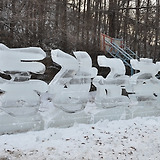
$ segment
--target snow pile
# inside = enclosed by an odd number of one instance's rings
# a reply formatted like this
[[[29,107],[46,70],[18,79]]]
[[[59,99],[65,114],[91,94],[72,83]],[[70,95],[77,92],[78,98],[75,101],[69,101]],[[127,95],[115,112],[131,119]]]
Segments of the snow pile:
[[[123,160],[139,160],[158,160],[160,156],[160,117],[148,117],[144,118],[137,118],[128,120],[110,121],[106,120],[97,122],[96,124],[74,124],[74,126],[69,128],[51,128],[41,131],[37,131],[11,135],[4,135],[0,136],[0,159],[22,160],[29,159],[31,160],[36,159],[41,160],[48,159],[65,160],[63,159],[72,160],[98,160],[102,159],[109,160],[114,160],[118,159]]]

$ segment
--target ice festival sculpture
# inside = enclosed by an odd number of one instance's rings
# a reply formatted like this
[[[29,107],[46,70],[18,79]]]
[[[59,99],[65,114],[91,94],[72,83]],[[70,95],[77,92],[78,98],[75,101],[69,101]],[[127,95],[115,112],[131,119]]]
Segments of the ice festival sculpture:
[[[53,104],[57,107],[67,112],[74,112],[79,111],[85,108],[86,104],[88,101],[89,92],[91,85],[91,78],[94,78],[97,74],[97,69],[93,67],[92,66],[92,62],[90,56],[85,52],[80,51],[78,52],[73,52],[73,53],[75,57],[72,56],[61,51],[57,49],[58,50],[52,50],[51,54],[52,58],[52,60],[61,66],[61,69],[56,75],[50,83],[49,86],[49,93],[53,95]]]
[[[135,59],[131,59],[130,63],[135,71],[135,74],[131,76],[126,76],[126,69],[122,61],[116,58],[108,58],[105,56],[98,56],[97,62],[100,67],[110,67],[110,72],[105,78],[98,74],[98,70],[94,67],[92,67],[92,61],[88,53],[80,51],[74,52],[70,55],[60,50],[51,50],[51,57],[54,62],[61,66],[61,70],[53,77],[52,81],[48,84],[40,80],[32,79],[32,73],[39,74],[43,74],[45,71],[45,66],[39,62],[35,62],[45,58],[46,54],[42,49],[35,47],[11,49],[0,43],[0,71],[1,75],[0,80],[0,134],[9,133],[22,132],[32,130],[40,130],[49,127],[67,127],[72,126],[75,122],[80,123],[94,123],[102,119],[116,120],[123,119],[127,119],[139,116],[160,116],[160,109],[159,105],[160,101],[160,81],[156,78],[156,74],[160,71],[160,62],[153,63],[152,59],[142,58],[139,60]],[[49,96],[46,100],[50,98],[52,102],[46,104],[51,105],[51,109],[41,112],[40,107],[43,105],[42,94]],[[89,100],[91,83],[97,88],[93,95],[91,103]],[[6,75],[11,77],[9,79],[5,79]],[[124,90],[126,93],[122,94]]]
[[[129,81],[129,76],[125,75],[125,67],[123,63],[120,59],[116,58],[108,58],[104,56],[98,56],[98,62],[99,66],[104,67],[108,67],[110,68],[110,72],[105,79],[103,76],[98,76],[94,78],[93,83],[96,86],[97,90],[96,96],[95,98],[95,102],[98,107],[109,108],[126,105],[130,104],[129,103],[129,99],[127,96],[123,96],[122,94],[122,90]]]
[[[140,58],[139,62],[137,59],[132,59],[130,62],[133,68],[137,73],[131,76],[130,80],[130,84],[127,86],[126,87],[127,92],[129,93],[128,95],[131,101],[130,106],[130,111],[129,118],[131,118],[139,116],[159,116],[160,114],[160,105],[159,107],[160,101],[160,81],[156,76],[160,70],[160,62],[153,63],[153,61],[152,59],[144,58]]]
[[[140,72],[134,74],[130,79],[130,89],[127,88],[128,92],[134,93],[136,94],[129,94],[130,99],[131,99],[138,102],[140,106],[141,105],[154,105],[158,104],[159,99],[160,87],[160,81],[155,77],[156,75],[160,70],[160,63],[158,62],[155,64],[152,59],[142,58],[141,57],[139,61],[134,59],[131,60],[131,64],[134,69],[135,70]]]
[[[17,132],[29,130],[37,130],[42,129],[43,125],[43,121],[38,111],[40,103],[40,98],[39,94],[48,90],[48,86],[45,82],[38,80],[31,80],[31,73],[39,74],[43,74],[45,70],[45,66],[41,63],[35,61],[44,59],[46,56],[45,52],[41,49],[36,47],[24,48],[10,49],[5,46],[1,44],[0,47],[0,61],[1,59],[0,68],[0,72],[5,75],[8,75],[12,78],[9,80],[1,78],[0,83],[0,88],[1,92],[0,99],[0,132],[8,133],[13,132]]]

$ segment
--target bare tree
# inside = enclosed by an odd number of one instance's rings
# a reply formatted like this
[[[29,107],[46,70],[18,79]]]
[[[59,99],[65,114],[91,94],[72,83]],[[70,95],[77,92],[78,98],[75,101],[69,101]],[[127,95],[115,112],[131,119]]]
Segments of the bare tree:
[[[94,50],[99,51],[99,38],[101,32],[105,33],[112,37],[122,38],[126,41],[127,45],[130,45],[131,49],[138,52],[139,56],[144,57],[150,57],[156,59],[160,59],[159,50],[160,36],[159,32],[160,20],[160,5],[158,0],[154,4],[152,0],[111,0],[34,0],[22,1],[8,0],[0,0],[0,41],[11,47],[30,46],[41,46],[43,49],[48,50],[52,48],[59,48],[69,52],[75,49],[85,50],[87,51]]]
[[[117,0],[109,0],[109,9],[108,13],[109,27],[109,36],[114,37],[115,37],[115,35],[116,31],[115,33],[116,27],[116,20],[115,22],[116,16],[117,2]]]
[[[159,29],[160,31],[160,1],[158,0],[156,0],[156,7],[157,5],[156,9],[156,13],[155,20],[156,18],[155,27],[155,40],[154,55],[154,59],[160,60],[160,50],[158,51],[158,47],[160,44],[160,34],[159,36],[160,32]],[[160,49],[160,46],[159,48]]]

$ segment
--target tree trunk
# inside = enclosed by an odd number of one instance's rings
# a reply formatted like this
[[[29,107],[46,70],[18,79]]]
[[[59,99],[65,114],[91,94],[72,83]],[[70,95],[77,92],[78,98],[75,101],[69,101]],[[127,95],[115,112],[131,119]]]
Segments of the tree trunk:
[[[136,17],[135,32],[135,37],[134,46],[135,50],[138,55],[139,56],[140,56],[139,49],[139,28],[140,14],[140,9],[139,11],[140,5],[140,0],[135,0],[136,2]]]
[[[89,35],[90,29],[91,23],[90,25],[91,21],[91,18],[90,13],[91,15],[90,10],[90,6],[91,8],[90,4],[91,0],[87,0],[87,12],[86,19],[87,23],[86,24],[86,47],[89,47]]]
[[[109,36],[114,37],[115,37],[116,23],[115,25],[116,21],[115,23],[116,14],[116,10],[115,12],[116,7],[117,3],[116,5],[117,0],[109,0],[109,11],[108,15],[109,25]]]
[[[16,11],[15,4],[15,0],[12,0],[11,5],[12,17],[10,23],[10,43],[11,47],[14,47],[15,46],[14,39],[15,26],[16,22],[15,24],[16,18]]]
[[[160,37],[159,33],[160,35],[159,29],[160,31],[160,1],[158,0],[156,0],[156,22],[155,27],[156,25],[155,30],[155,42],[154,55],[154,59],[159,60],[160,60],[160,50],[158,54],[157,52],[158,52],[157,48],[158,50],[158,40],[160,43]]]
[[[84,48],[85,40],[85,25],[86,11],[86,0],[84,0],[83,9],[83,14],[82,27],[82,40],[80,40],[84,43],[82,43]]]
[[[146,27],[144,29],[144,36],[143,40],[144,46],[144,55],[143,53],[144,57],[148,57],[147,52],[147,39],[148,25],[148,20],[149,12],[149,8],[147,8],[146,11],[145,17],[145,21]],[[147,5],[145,6],[149,7],[150,1],[151,0],[147,0]]]
[[[0,35],[0,41],[2,41],[1,38],[2,35],[4,30],[3,18],[4,20],[2,13],[3,15],[3,0],[1,0],[0,3],[0,33],[1,37]]]
[[[93,45],[96,46],[97,30],[98,18],[98,12],[99,4],[99,0],[96,0],[94,8],[94,20],[93,33],[94,34],[93,37],[94,38]]]
[[[61,23],[60,27],[62,35],[61,34],[62,40],[62,44],[61,42],[62,48],[63,50],[67,52],[68,48],[67,47],[67,0],[62,0],[61,7],[60,6],[61,12],[61,18],[60,23]]]
[[[39,46],[43,46],[43,39],[45,28],[45,12],[46,0],[39,0],[38,3],[39,3],[38,8],[38,40]]]
[[[129,6],[130,0],[127,0],[127,4],[126,9],[124,21],[123,24],[124,22],[124,26],[123,37],[126,43],[128,42],[128,24],[129,10]]]
[[[78,5],[78,11],[77,24],[77,28],[76,41],[76,45],[80,45],[79,42],[79,37],[80,39],[79,35],[80,31],[80,26],[81,12],[81,2],[82,4],[81,0],[79,0]],[[78,48],[80,47],[78,46],[77,46]]]

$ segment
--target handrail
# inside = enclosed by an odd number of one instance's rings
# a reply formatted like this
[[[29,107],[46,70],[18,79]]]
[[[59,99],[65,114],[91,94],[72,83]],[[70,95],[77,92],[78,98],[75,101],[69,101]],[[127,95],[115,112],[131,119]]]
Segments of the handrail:
[[[138,55],[131,50],[131,49],[127,47],[125,48],[133,54],[131,55],[134,55],[136,59],[139,59]]]
[[[120,58],[124,63],[126,65],[130,67],[131,71],[131,75],[135,74],[134,73],[134,70],[131,65],[131,64],[127,62],[127,60],[130,61],[131,59],[135,59],[123,49],[120,47],[115,43],[109,42],[109,41],[105,39],[105,43],[108,43],[111,47],[112,48],[118,51],[119,52],[115,53],[114,50],[109,49],[109,50],[106,51],[112,56],[116,58]],[[129,50],[132,54],[133,55],[138,59],[138,56],[132,51],[128,48],[125,49]],[[119,54],[117,54],[117,53],[121,53],[121,55]],[[123,57],[121,57],[122,54]]]
[[[123,54],[127,55],[129,59],[133,59],[134,58],[130,56],[127,52],[117,45],[118,44],[113,43],[118,49],[122,51]]]
[[[115,44],[110,42],[106,40],[105,41],[110,44],[113,48],[120,52],[123,56],[127,58],[128,60],[133,59],[128,53],[123,50],[123,52],[119,46],[118,49],[116,44],[115,46]],[[124,54],[124,52],[125,52],[125,53]]]

